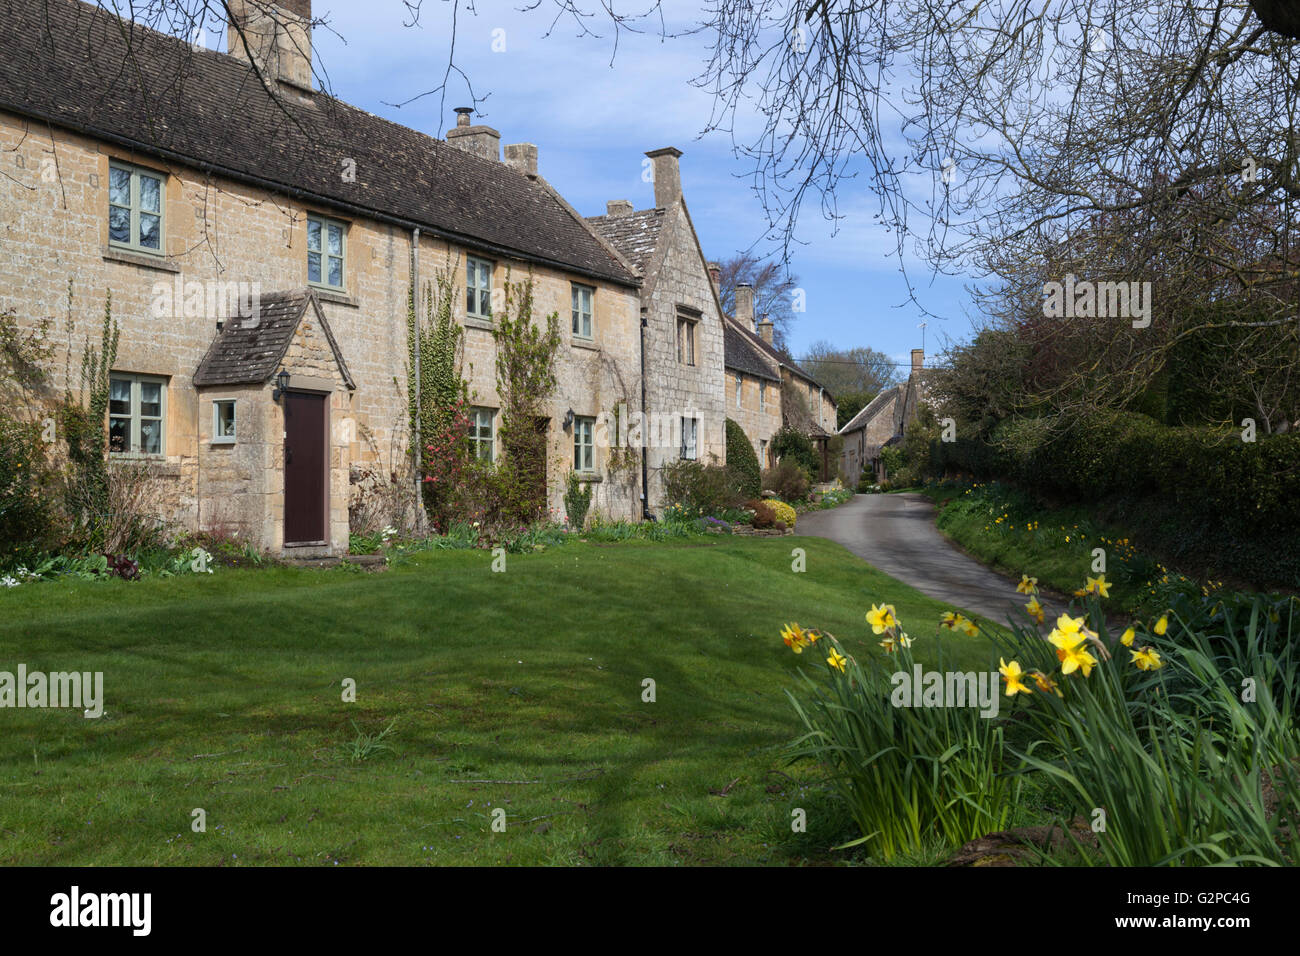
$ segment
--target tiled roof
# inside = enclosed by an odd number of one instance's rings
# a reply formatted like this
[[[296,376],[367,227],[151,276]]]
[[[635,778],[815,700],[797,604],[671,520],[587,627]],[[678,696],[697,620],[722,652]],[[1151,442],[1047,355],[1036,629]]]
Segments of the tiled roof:
[[[255,313],[237,314],[228,318],[199,365],[194,377],[195,386],[262,384],[270,380],[277,370],[307,309],[312,307],[319,328],[323,331],[332,349],[341,374],[350,389],[355,386],[315,294],[307,290],[266,293],[261,296]]]
[[[774,381],[780,383],[780,377],[773,367],[749,341],[740,328],[728,319],[723,322],[724,336],[724,364],[727,369]]]
[[[757,348],[772,361],[789,370],[793,373],[825,391],[826,396],[834,402],[833,396],[825,386],[792,360],[786,357],[772,345],[767,342],[759,335],[747,329],[733,319],[735,326],[752,346]]]
[[[617,216],[604,216],[588,217],[587,221],[644,275],[655,250],[665,217],[665,211],[661,209],[648,209]]]
[[[484,252],[513,256],[629,286],[637,281],[542,183],[501,162],[481,158],[317,92],[271,99],[249,64],[225,54],[198,49],[77,0],[0,0],[0,108],[161,158],[360,215],[366,215],[425,230]],[[347,160],[355,161],[355,183],[341,175]]]
[[[880,392],[849,421],[839,430],[839,434],[846,434],[866,426],[869,421],[877,415],[890,399],[899,395],[905,386],[897,385]]]

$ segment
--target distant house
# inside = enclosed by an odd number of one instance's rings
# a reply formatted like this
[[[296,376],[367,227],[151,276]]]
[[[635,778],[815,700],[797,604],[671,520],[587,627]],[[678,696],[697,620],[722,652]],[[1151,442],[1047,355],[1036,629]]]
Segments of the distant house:
[[[753,288],[744,283],[736,287],[736,315],[727,318],[726,369],[730,393],[728,405],[729,413],[743,428],[758,452],[763,467],[771,467],[776,461],[770,450],[771,437],[784,426],[794,427],[807,434],[821,450],[823,464],[821,478],[828,481],[834,472],[827,448],[837,420],[837,405],[831,393],[809,373],[778,350],[773,343],[774,324],[765,317],[755,321]]]
[[[876,482],[885,478],[881,462],[881,448],[900,442],[908,425],[916,420],[921,405],[926,399],[924,353],[920,348],[911,351],[911,370],[906,381],[881,392],[844,426],[839,433],[844,439],[841,457],[841,472],[846,483],[852,488],[866,475]]]

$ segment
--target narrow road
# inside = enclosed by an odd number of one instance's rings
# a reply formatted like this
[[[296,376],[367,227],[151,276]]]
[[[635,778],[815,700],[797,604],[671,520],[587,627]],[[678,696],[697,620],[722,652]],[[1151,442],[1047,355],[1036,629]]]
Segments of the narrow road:
[[[999,624],[1005,624],[1009,614],[1018,609],[1022,613],[1028,598],[1015,592],[1016,580],[994,572],[954,547],[934,526],[935,506],[927,497],[914,493],[859,495],[838,508],[800,515],[795,533],[822,537],[837,542],[883,572],[936,599],[984,616]],[[1063,609],[1063,604],[1040,594],[1049,622]]]

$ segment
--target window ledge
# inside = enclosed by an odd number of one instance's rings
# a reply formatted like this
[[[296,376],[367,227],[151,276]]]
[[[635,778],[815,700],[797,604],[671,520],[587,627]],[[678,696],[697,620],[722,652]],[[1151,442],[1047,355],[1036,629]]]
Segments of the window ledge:
[[[357,300],[345,292],[334,289],[311,285],[311,289],[320,301],[333,303],[359,309],[359,304]]]
[[[593,351],[600,351],[600,348],[594,339],[579,337],[573,337],[571,340],[571,346],[577,348],[585,349]]]
[[[490,331],[494,328],[493,322],[489,319],[476,316],[468,315],[464,319],[466,328],[473,328]]]
[[[171,273],[178,273],[182,271],[181,266],[171,261],[166,257],[161,255],[155,256],[150,254],[135,252],[115,247],[109,246],[102,249],[102,256],[104,260],[145,267]]]
[[[603,477],[600,473],[593,472],[576,471],[575,478],[579,483],[599,483],[603,482]]]
[[[136,466],[148,466],[149,478],[180,478],[182,473],[182,467],[179,461],[170,460],[164,456],[114,453],[110,455],[109,462],[113,464]]]
[[[218,446],[233,447],[238,442],[233,438],[214,438],[210,440],[210,444],[214,446]]]

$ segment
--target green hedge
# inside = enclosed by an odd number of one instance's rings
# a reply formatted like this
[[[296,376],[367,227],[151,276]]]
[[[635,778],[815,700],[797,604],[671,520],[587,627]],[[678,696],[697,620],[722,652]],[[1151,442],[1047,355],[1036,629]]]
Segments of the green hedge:
[[[1240,433],[1194,427],[1168,427],[1133,412],[1112,417],[1087,419],[1059,435],[1044,420],[1010,419],[997,425],[988,443],[970,439],[931,443],[932,460],[943,474],[962,472],[983,479],[1001,479],[1048,498],[1098,505],[1099,509],[1123,513],[1135,529],[1144,526],[1174,549],[1208,567],[1236,568],[1250,578],[1300,584],[1300,549],[1286,543],[1300,528],[1300,434],[1261,436],[1253,443],[1242,442]]]
[[[761,494],[761,471],[759,461],[752,445],[739,424],[732,419],[726,418],[726,466],[743,498],[758,498]]]

